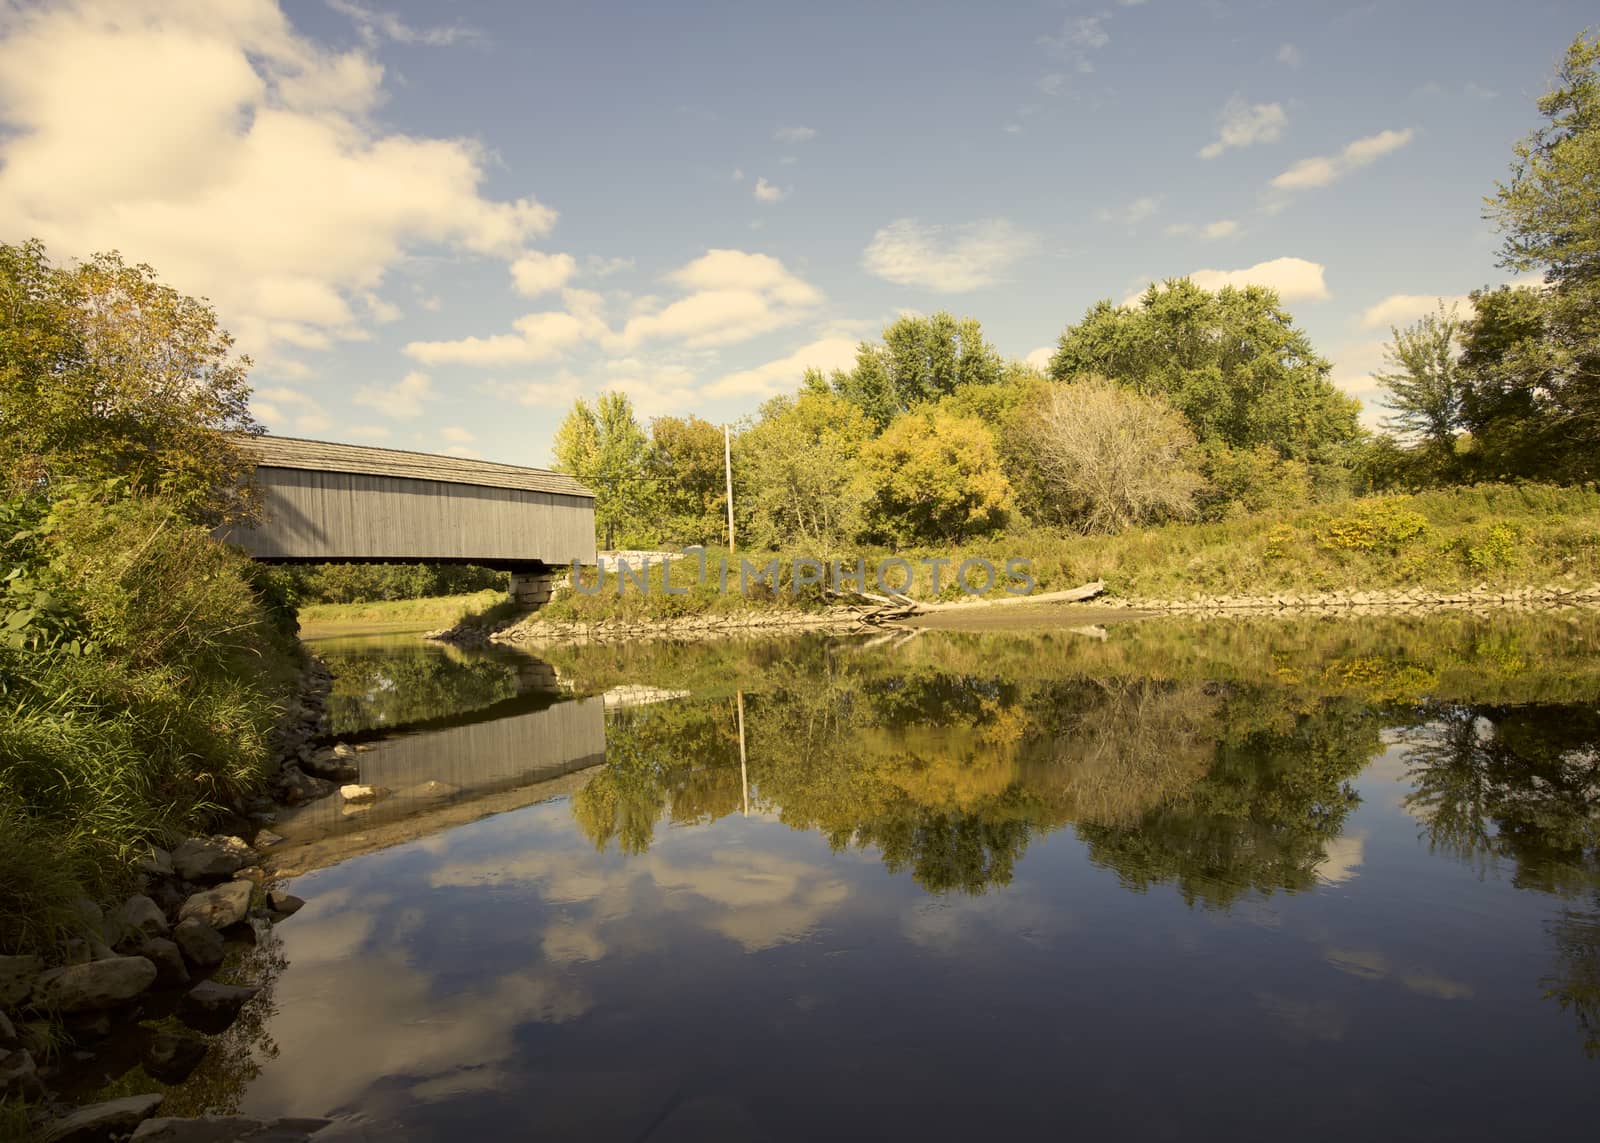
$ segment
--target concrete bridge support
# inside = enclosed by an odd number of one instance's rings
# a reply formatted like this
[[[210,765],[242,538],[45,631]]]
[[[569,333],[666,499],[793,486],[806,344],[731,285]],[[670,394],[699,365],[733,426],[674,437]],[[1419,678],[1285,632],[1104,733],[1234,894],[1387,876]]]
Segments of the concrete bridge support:
[[[509,593],[512,601],[522,607],[532,610],[540,609],[551,598],[554,576],[551,571],[540,572],[512,572]]]

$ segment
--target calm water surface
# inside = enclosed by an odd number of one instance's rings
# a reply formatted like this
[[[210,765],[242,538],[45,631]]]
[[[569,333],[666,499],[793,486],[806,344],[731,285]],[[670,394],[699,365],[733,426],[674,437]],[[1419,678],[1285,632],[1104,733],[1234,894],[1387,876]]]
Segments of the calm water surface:
[[[261,955],[272,984],[265,1018],[238,1031],[229,1074],[207,1089],[213,1105],[255,1114],[340,1115],[373,1138],[612,1140],[1006,1139],[1499,1139],[1591,1137],[1600,1105],[1600,619],[1557,615],[1521,619],[1289,625],[1155,623],[1096,633],[930,634],[899,643],[841,639],[549,651],[543,660],[465,654],[405,639],[328,643],[338,733],[366,743],[361,776],[394,792],[365,814],[324,803],[283,827],[304,908]]]

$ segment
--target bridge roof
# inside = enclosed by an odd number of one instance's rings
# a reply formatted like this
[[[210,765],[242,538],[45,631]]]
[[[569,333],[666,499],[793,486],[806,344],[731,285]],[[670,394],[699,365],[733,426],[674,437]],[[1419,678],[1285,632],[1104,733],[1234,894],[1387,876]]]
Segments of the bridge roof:
[[[235,439],[241,451],[259,467],[361,474],[550,493],[592,499],[595,494],[567,475],[545,470],[463,458],[392,449],[264,435],[242,435]]]

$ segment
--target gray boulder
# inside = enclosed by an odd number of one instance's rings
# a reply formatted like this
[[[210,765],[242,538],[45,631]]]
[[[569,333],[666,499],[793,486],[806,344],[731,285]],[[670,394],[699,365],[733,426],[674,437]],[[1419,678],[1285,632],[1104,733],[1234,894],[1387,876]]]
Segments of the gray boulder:
[[[69,1013],[91,1011],[112,1007],[136,998],[150,988],[157,978],[156,966],[147,958],[127,955],[52,970],[40,975],[32,994],[33,1006]]]
[[[284,802],[290,805],[296,805],[326,797],[332,793],[336,787],[333,782],[311,776],[297,766],[290,765],[284,768],[280,773],[277,785]]]
[[[178,846],[172,853],[172,863],[177,874],[186,880],[195,881],[218,880],[230,876],[238,870],[257,861],[257,855],[241,838],[228,836],[189,839]]]
[[[10,1019],[4,1012],[0,1010],[0,1051],[7,1051],[18,1047],[20,1042],[17,1031]]]
[[[157,1032],[146,1047],[141,1061],[146,1073],[160,1082],[169,1085],[183,1083],[205,1058],[209,1050],[207,1042],[199,1037],[170,1032]]]
[[[38,977],[44,970],[45,965],[41,957],[30,955],[0,955],[0,1007],[13,1008],[21,1004],[31,993]]]
[[[214,968],[221,963],[225,955],[225,939],[208,924],[194,917],[178,922],[173,931],[173,937],[184,956],[190,963],[203,970]]]
[[[39,1134],[40,1143],[100,1143],[128,1133],[153,1115],[165,1098],[159,1094],[133,1096],[79,1108],[67,1116],[53,1121]]]
[[[259,988],[248,986],[232,986],[209,980],[196,985],[180,1002],[176,1012],[179,1019],[192,1028],[210,1034],[218,1034],[233,1024],[244,1004],[259,992]]]
[[[29,1050],[0,1050],[0,1099],[11,1098],[41,1098],[44,1094],[44,1088],[38,1076],[34,1060]]]
[[[165,937],[169,932],[168,922],[160,906],[148,896],[136,895],[124,902],[115,913],[111,923],[116,930],[120,941],[138,941],[150,938]]]
[[[151,877],[160,878],[164,877],[169,878],[175,876],[175,870],[172,855],[165,850],[152,846],[144,856],[135,861],[134,866],[137,871]]]
[[[274,889],[268,892],[268,903],[271,909],[286,916],[298,912],[305,904],[304,900],[284,890]]]
[[[332,1120],[311,1118],[260,1120],[239,1116],[206,1116],[193,1119],[164,1118],[146,1120],[130,1139],[130,1143],[251,1143],[302,1143],[313,1138],[317,1132],[330,1124]]]
[[[358,776],[358,768],[354,761],[355,756],[353,750],[346,756],[337,756],[333,750],[327,750],[314,754],[300,763],[300,767],[307,773],[319,778],[335,782],[346,782],[355,780]]]
[[[134,954],[150,960],[157,968],[159,984],[170,986],[189,983],[189,975],[182,951],[173,940],[162,937],[146,940],[134,950]]]
[[[242,921],[248,912],[254,886],[248,881],[233,881],[190,896],[179,910],[180,922],[191,919],[199,920],[219,930]]]

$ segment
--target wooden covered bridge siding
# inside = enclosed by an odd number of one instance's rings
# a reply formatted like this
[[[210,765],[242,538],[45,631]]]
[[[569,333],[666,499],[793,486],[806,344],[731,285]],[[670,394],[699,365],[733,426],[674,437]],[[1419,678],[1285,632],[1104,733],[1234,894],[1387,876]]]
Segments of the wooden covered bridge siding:
[[[256,464],[255,477],[263,497],[262,522],[253,528],[229,530],[222,537],[264,562],[340,562],[469,563],[513,572],[513,594],[532,604],[548,598],[549,570],[575,561],[595,563],[594,495],[568,476],[542,470],[429,454],[266,436],[241,438],[240,445]]]

